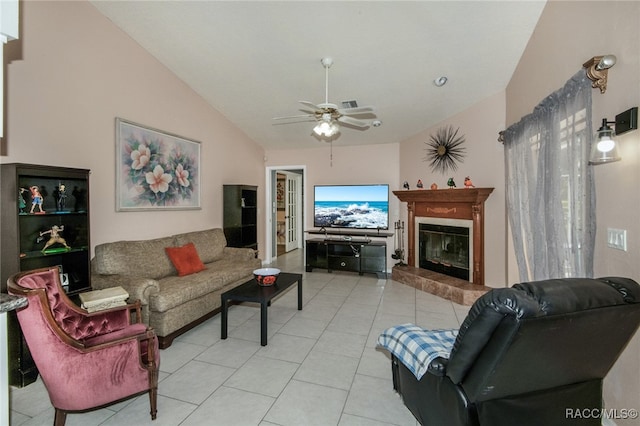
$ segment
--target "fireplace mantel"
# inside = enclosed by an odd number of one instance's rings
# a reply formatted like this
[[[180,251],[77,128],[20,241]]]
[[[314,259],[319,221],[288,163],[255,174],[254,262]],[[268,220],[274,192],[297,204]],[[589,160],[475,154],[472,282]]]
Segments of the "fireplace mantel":
[[[392,191],[400,200],[407,203],[408,213],[408,262],[409,266],[415,267],[415,238],[416,234],[415,227],[415,217],[429,217],[473,220],[473,284],[484,285],[484,202],[495,188],[460,188],[462,189],[416,190]]]

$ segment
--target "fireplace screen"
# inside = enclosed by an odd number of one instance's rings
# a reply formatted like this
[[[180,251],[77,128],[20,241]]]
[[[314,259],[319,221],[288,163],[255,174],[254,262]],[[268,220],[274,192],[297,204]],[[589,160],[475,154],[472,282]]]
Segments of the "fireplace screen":
[[[469,228],[421,223],[419,226],[419,267],[466,280],[469,280]]]

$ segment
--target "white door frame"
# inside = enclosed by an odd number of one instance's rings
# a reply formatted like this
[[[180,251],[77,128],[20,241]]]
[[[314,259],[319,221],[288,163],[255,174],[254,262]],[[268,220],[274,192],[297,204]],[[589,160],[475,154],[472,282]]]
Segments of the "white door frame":
[[[301,211],[302,203],[302,191],[300,186],[303,180],[301,174],[284,171],[280,172],[286,176],[285,183],[285,234],[285,253],[301,247],[300,240],[300,234],[299,230],[302,225]]]
[[[302,211],[302,215],[299,215],[298,237],[299,247],[301,249],[304,239],[304,229],[303,222],[307,216],[305,197],[308,193],[307,188],[306,169],[306,165],[291,165],[287,166],[267,166],[265,170],[266,174],[265,197],[265,246],[263,263],[270,263],[278,257],[273,252],[273,238],[277,206],[275,197],[273,190],[276,184],[276,171],[297,171],[302,170],[302,184],[299,188],[301,192],[303,187],[305,188],[301,197]]]

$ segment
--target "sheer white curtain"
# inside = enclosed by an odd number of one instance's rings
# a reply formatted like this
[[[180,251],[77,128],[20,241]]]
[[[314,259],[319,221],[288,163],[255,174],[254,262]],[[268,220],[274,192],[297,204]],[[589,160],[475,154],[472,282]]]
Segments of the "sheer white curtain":
[[[591,102],[592,86],[583,69],[566,82],[565,86],[547,97],[531,113],[504,131],[507,206],[521,281],[568,277],[593,277],[593,255],[596,229],[595,210],[595,195],[592,170],[588,163],[590,148],[592,141]]]

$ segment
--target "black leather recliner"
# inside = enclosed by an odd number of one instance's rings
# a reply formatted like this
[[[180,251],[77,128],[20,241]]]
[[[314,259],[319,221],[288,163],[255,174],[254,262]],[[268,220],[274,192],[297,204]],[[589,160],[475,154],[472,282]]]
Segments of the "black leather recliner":
[[[404,364],[392,355],[393,384],[407,406],[422,425],[437,426],[477,425],[498,426],[600,425],[602,420],[597,414],[602,406],[602,381],[638,328],[640,321],[640,285],[631,279],[610,277],[597,279],[558,279],[517,284],[510,288],[492,290],[477,300],[461,326],[449,358],[436,358],[419,381]]]

